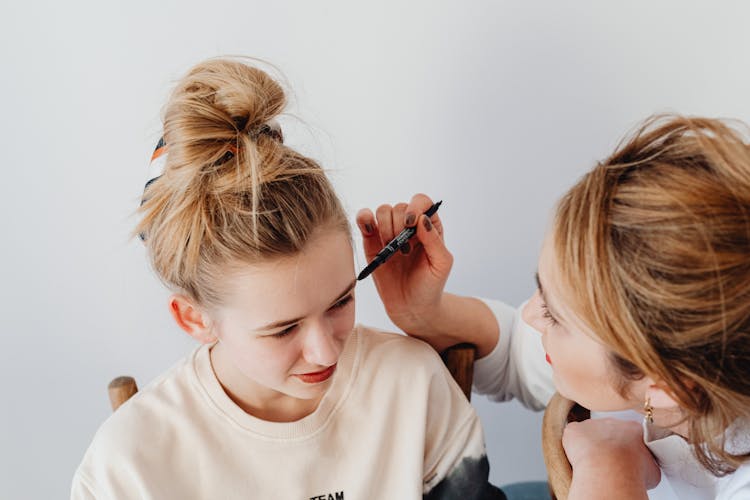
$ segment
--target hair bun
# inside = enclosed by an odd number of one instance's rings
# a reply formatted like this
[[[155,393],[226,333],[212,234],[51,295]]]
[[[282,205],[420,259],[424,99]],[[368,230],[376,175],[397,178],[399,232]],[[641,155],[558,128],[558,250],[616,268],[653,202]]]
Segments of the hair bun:
[[[198,64],[179,82],[165,108],[164,115],[164,138],[169,147],[169,158],[167,168],[174,173],[182,171],[183,185],[203,175],[206,169],[213,169],[233,156],[245,154],[262,157],[273,155],[274,145],[265,146],[257,153],[249,153],[247,149],[257,149],[259,144],[253,144],[264,134],[277,139],[281,137],[280,127],[273,128],[269,124],[284,108],[286,100],[282,87],[264,71],[238,61],[223,59],[213,59]]]
[[[281,86],[265,72],[238,61],[214,59],[197,64],[177,85],[164,109],[164,148],[160,149],[164,170],[159,180],[148,185],[139,212],[142,216],[134,234],[144,234],[152,265],[164,282],[202,304],[215,305],[221,303],[225,290],[223,283],[226,263],[252,262],[299,254],[319,227],[335,227],[349,234],[346,214],[323,170],[315,161],[282,144],[283,134],[274,119],[285,107],[285,96]]]
[[[222,60],[210,60],[196,67],[189,73],[187,80],[195,79],[214,88],[213,103],[216,111],[231,119],[231,126],[240,133],[249,133],[260,128],[279,114],[286,104],[285,94],[280,85],[265,72],[257,68],[236,61]]]

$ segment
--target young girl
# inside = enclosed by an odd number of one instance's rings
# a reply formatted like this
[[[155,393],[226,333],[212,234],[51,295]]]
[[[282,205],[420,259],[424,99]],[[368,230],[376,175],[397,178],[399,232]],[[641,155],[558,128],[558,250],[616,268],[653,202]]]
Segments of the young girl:
[[[518,312],[502,304],[442,293],[452,260],[437,231],[430,231],[437,221],[416,218],[432,201],[420,194],[408,205],[380,206],[376,217],[365,209],[358,217],[368,255],[405,224],[418,224],[417,237],[422,246],[374,273],[380,294],[393,321],[407,332],[431,342],[438,349],[461,341],[476,343],[481,357],[475,367],[475,389],[500,401],[515,396],[530,407],[542,407],[555,387],[562,395],[596,411],[637,410],[645,414],[644,429],[634,423],[602,418],[569,425],[562,441],[574,472],[569,498],[646,498],[646,489],[657,485],[661,472],[679,499],[750,499],[750,149],[743,135],[723,121],[673,116],[650,119],[611,156],[584,176],[562,199],[540,256],[537,278],[538,291]]]
[[[273,120],[286,105],[282,88],[263,71],[233,60],[210,60],[194,67],[178,84],[165,108],[163,139],[154,156],[156,172],[145,192],[137,233],[144,239],[154,270],[173,292],[168,305],[176,323],[202,346],[123,405],[99,429],[74,477],[71,498],[260,498],[269,499],[502,498],[502,493],[487,484],[488,468],[479,420],[436,354],[423,342],[354,325],[355,272],[350,232],[345,213],[321,167],[283,144],[282,132]]]

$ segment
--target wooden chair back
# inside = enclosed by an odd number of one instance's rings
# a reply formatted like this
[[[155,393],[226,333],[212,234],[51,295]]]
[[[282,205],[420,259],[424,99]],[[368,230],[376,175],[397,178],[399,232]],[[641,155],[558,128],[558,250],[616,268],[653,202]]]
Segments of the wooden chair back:
[[[462,390],[468,400],[471,401],[471,392],[473,380],[474,363],[476,352],[475,347],[471,344],[464,343],[450,347],[441,353],[441,358],[454,379]]]
[[[135,379],[129,376],[119,376],[111,381],[108,386],[108,393],[112,409],[114,411],[131,397],[138,392],[138,388]]]
[[[562,445],[562,437],[564,429],[567,423],[575,421],[580,421],[590,418],[590,412],[576,403],[563,397],[556,392],[549,402],[544,414],[542,429],[542,441],[543,455],[548,475],[548,479],[551,496],[553,500],[567,500],[572,480],[572,469]]]

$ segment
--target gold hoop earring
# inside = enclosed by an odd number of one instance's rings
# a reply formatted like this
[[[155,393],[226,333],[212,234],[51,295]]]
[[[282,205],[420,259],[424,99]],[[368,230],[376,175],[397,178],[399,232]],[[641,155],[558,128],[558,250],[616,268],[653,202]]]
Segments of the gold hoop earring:
[[[647,423],[652,424],[653,422],[653,412],[654,410],[650,403],[650,397],[646,397],[644,404],[643,411],[644,409],[644,419]]]

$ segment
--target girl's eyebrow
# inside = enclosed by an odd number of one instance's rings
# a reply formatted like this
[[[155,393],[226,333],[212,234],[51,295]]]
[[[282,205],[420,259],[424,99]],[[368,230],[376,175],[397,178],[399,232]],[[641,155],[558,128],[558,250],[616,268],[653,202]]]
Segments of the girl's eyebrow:
[[[293,318],[293,319],[277,321],[263,326],[256,329],[258,332],[270,330],[289,325],[301,321],[304,317]],[[330,304],[333,305],[338,302],[349,293],[353,290],[357,282],[356,279],[350,283],[344,291],[333,300]]]
[[[357,283],[357,279],[354,279],[344,291],[335,299],[330,303],[331,306],[335,304],[345,297],[348,294],[352,291]]]

